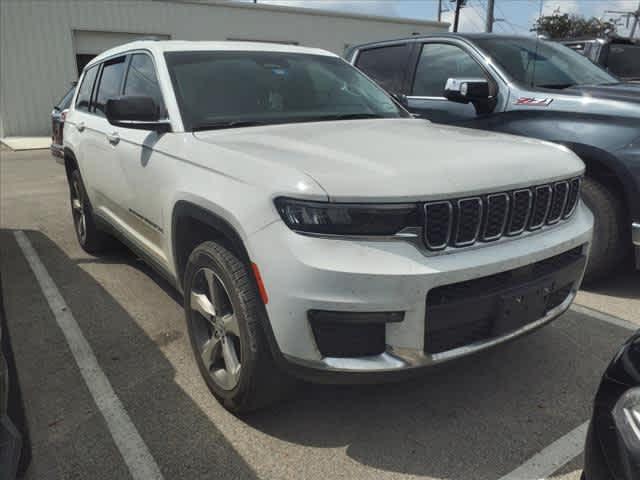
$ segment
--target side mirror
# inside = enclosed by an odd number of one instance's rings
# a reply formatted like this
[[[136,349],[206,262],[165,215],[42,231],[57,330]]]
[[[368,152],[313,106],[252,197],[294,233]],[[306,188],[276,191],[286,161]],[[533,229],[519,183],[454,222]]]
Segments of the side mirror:
[[[488,81],[483,78],[449,78],[445,84],[444,97],[453,102],[466,104],[471,103],[475,106],[477,114],[488,113],[495,107],[495,99],[491,94],[491,89]]]
[[[151,97],[141,96],[122,96],[107,100],[105,108],[106,117],[110,124],[126,128],[157,131],[158,132],[166,132],[170,130],[170,121],[160,118],[160,108]]]

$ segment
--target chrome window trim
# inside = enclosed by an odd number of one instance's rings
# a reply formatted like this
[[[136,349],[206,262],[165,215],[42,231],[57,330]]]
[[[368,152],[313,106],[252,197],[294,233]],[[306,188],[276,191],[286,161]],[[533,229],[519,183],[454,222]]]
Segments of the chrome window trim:
[[[533,194],[531,188],[527,189],[523,189],[517,190],[512,193],[513,197],[513,206],[510,213],[509,220],[509,225],[507,229],[506,236],[513,236],[521,234],[526,228],[528,224],[531,215],[533,204]],[[528,204],[527,211],[523,225],[522,229],[514,230],[511,229],[513,221],[513,215],[516,202],[516,195],[520,194],[525,192],[528,196]]]
[[[491,55],[483,50],[470,39],[447,34],[443,35],[439,34],[427,34],[406,38],[366,43],[352,49],[349,62],[354,65],[357,62],[359,54],[364,50],[388,46],[403,43],[447,43],[455,45],[462,48],[467,47],[470,53],[478,63],[487,65],[486,70],[494,74],[504,87],[513,84],[513,81],[507,73],[498,65],[492,61]]]
[[[424,208],[424,232],[423,236],[426,247],[430,250],[435,251],[444,250],[450,244],[453,227],[453,206],[451,201],[445,200],[446,201],[429,202],[425,203]],[[434,246],[429,241],[427,237],[427,231],[428,217],[427,210],[429,206],[438,205],[441,204],[446,204],[448,208],[449,214],[449,223],[447,231],[447,236],[445,242],[442,244]]]
[[[547,201],[547,205],[542,220],[539,224],[535,225],[531,224],[528,226],[528,230],[533,231],[537,230],[541,228],[545,225],[550,209],[553,196],[553,189],[552,185],[543,185],[535,187],[535,199],[534,204],[532,208],[532,212],[533,214],[533,209],[536,205],[538,197],[538,191],[542,189],[547,189],[549,196]]]
[[[510,197],[508,193],[504,192],[502,193],[491,194],[487,196],[487,213],[485,217],[483,232],[481,239],[482,241],[489,242],[497,240],[501,238],[505,234],[505,230],[509,216],[510,208]],[[502,226],[499,233],[490,237],[486,236],[486,233],[488,221],[488,216],[491,210],[491,199],[495,197],[502,197],[506,198],[506,203],[505,214],[503,219]]]
[[[569,182],[565,180],[566,181],[560,181],[553,184],[553,195],[555,195],[557,191],[557,187],[562,184],[565,184],[566,188],[564,197],[560,211],[560,213],[557,218],[550,220],[547,218],[546,225],[554,225],[562,220],[565,207],[566,207],[566,203],[568,199],[569,186]],[[552,201],[553,203],[553,196]]]
[[[472,245],[477,241],[480,231],[482,225],[483,211],[483,203],[481,197],[468,197],[461,199],[457,200],[458,216],[460,216],[461,206],[462,202],[477,201],[479,208],[478,222],[473,239],[468,241],[463,242],[459,242],[458,238],[460,234],[460,227],[459,222],[456,228],[456,233],[455,238],[453,243],[455,247],[463,247],[467,246]]]
[[[407,100],[420,100],[439,101],[448,101],[448,99],[442,96],[420,96],[408,95],[406,96]]]

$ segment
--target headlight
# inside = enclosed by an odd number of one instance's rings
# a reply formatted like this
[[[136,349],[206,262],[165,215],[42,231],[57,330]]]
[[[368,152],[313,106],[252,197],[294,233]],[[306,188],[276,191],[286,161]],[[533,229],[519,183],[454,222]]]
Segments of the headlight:
[[[301,232],[334,235],[393,235],[406,227],[419,226],[418,208],[416,204],[355,204],[303,201],[286,198],[277,198],[275,202],[276,207],[283,220],[292,230]]]

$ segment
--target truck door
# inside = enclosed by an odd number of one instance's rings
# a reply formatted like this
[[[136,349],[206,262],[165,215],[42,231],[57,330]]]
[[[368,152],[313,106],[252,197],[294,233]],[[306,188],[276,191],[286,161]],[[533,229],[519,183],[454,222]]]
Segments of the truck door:
[[[419,53],[413,77],[410,83],[410,90],[407,96],[408,107],[411,112],[434,122],[451,124],[467,122],[477,117],[475,107],[471,104],[462,104],[449,101],[444,97],[444,88],[448,78],[486,78],[491,81],[485,71],[474,58],[460,46],[439,41],[419,43]]]

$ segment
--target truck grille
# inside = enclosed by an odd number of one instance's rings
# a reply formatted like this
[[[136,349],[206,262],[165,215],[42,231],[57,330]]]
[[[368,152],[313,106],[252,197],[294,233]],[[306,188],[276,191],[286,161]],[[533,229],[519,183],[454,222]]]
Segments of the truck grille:
[[[489,242],[497,240],[504,236],[517,236],[526,231],[534,231],[546,225],[552,225],[570,217],[574,212],[579,199],[581,178],[574,178],[569,180],[512,191],[495,193],[487,195],[427,203],[425,207],[425,223],[424,240],[428,249],[436,251],[452,247],[458,248],[472,245],[478,242]]]

